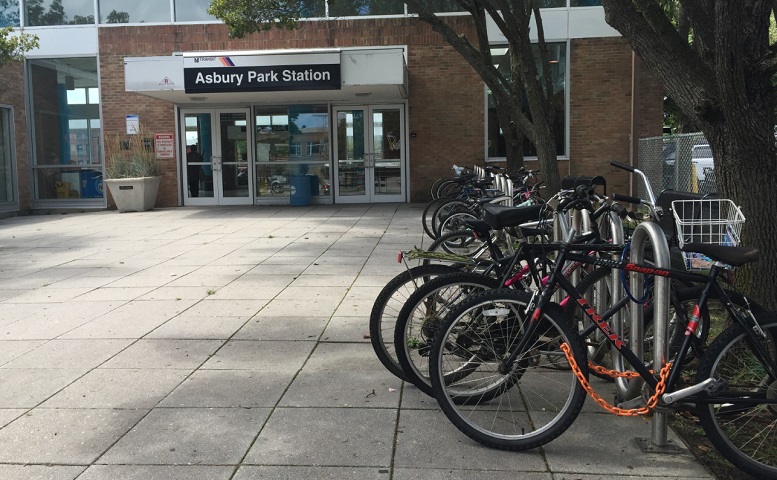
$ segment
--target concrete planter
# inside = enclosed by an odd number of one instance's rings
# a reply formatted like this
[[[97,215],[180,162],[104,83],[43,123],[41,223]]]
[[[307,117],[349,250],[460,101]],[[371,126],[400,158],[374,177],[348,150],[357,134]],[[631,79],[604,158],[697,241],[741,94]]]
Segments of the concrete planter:
[[[154,208],[161,177],[148,177],[109,179],[104,181],[110,191],[119,212],[142,211],[150,210]]]

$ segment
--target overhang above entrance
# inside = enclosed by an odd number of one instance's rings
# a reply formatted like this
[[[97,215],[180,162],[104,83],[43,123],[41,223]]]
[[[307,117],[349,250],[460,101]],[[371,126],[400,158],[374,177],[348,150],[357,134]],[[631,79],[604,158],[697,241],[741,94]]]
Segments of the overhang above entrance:
[[[215,52],[190,52],[163,57],[125,57],[125,90],[142,94],[180,104],[285,103],[330,101],[335,102],[395,102],[407,98],[407,72],[404,46],[351,49],[327,49]]]

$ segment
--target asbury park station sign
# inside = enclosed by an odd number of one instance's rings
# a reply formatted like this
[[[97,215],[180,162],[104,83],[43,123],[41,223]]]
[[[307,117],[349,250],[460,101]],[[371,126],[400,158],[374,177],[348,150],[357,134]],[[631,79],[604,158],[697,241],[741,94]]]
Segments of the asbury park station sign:
[[[186,94],[232,92],[285,91],[296,90],[337,90],[341,88],[340,53],[318,53],[316,54],[284,55],[240,55],[218,56],[188,56],[184,58],[184,79]]]

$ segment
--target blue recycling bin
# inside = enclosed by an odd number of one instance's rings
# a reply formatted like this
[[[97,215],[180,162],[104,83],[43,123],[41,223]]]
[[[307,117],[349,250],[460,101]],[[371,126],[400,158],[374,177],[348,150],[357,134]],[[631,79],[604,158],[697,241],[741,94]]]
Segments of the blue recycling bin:
[[[311,182],[309,176],[305,175],[291,175],[291,183],[290,206],[304,206],[311,205]]]

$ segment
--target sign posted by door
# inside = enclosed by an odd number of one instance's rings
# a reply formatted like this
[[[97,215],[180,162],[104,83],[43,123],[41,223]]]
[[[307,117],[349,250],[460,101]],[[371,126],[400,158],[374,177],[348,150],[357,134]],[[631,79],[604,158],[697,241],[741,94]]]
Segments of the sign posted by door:
[[[159,159],[170,159],[175,158],[175,141],[173,133],[155,133],[155,147],[156,157]]]

